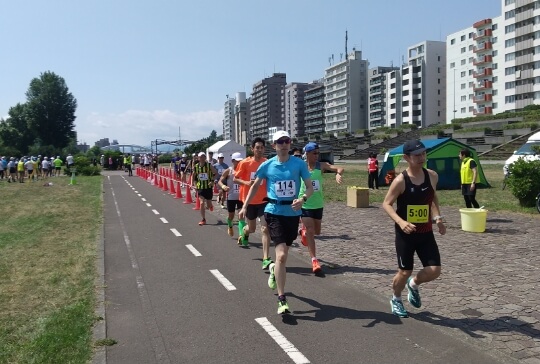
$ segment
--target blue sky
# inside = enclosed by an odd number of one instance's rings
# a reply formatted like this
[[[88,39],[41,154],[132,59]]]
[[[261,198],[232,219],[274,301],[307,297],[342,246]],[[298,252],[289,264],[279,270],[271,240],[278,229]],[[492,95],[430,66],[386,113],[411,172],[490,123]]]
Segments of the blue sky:
[[[223,105],[227,94],[234,96],[237,91],[250,92],[254,83],[275,71],[287,73],[287,82],[308,82],[322,77],[332,53],[336,62],[344,51],[345,29],[349,35],[349,51],[354,47],[363,51],[363,57],[370,61],[370,66],[399,64],[407,47],[424,40],[445,40],[447,35],[469,26],[481,19],[498,16],[501,11],[501,0],[419,0],[415,1],[393,0],[345,0],[326,1],[318,0],[228,1],[100,0],[84,1],[62,0],[23,0],[3,2],[0,18],[0,117],[5,117],[10,107],[25,100],[25,94],[31,79],[49,70],[63,77],[78,102],[76,125],[79,140],[91,145],[100,138],[118,139],[119,143],[147,145],[154,139],[176,140],[180,128],[182,139],[194,140],[208,136],[211,130],[222,131]]]

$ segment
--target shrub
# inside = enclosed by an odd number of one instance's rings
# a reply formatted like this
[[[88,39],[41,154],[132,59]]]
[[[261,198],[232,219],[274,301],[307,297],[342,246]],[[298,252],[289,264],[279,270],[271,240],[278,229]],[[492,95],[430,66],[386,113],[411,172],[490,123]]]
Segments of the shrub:
[[[173,157],[169,154],[161,154],[163,155],[159,155],[158,159],[158,163],[164,163],[162,164],[170,163],[172,158]]]
[[[522,158],[521,158],[510,165],[509,170],[510,174],[507,183],[513,195],[518,199],[521,206],[527,207],[531,207],[535,205],[535,198],[540,191],[540,161],[537,160],[533,161],[528,161]]]
[[[85,176],[93,176],[100,175],[101,173],[101,167],[99,166],[88,165],[90,166],[85,166],[77,169],[77,174]]]

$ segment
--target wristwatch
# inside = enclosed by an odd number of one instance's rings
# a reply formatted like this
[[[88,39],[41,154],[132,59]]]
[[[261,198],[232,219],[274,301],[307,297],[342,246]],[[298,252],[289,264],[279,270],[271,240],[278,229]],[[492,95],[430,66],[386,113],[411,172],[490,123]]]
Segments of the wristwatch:
[[[308,199],[306,195],[302,195],[304,196],[302,198],[304,202],[307,202],[307,198]]]

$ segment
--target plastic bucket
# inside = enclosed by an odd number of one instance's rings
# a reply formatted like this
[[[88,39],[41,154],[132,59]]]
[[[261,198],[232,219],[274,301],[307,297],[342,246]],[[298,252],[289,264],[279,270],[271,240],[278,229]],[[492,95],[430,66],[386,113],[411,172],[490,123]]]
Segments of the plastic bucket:
[[[484,232],[486,227],[487,213],[488,210],[483,209],[471,208],[463,208],[459,210],[461,214],[461,222],[463,231],[472,232]]]

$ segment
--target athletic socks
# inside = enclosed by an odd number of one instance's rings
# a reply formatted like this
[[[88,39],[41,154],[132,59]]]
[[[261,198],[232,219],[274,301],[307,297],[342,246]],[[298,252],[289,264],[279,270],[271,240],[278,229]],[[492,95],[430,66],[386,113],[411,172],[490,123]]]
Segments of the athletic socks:
[[[246,224],[245,220],[239,220],[238,226],[239,234],[240,236],[244,237],[244,228],[246,225]]]
[[[418,290],[418,283],[417,285],[414,278],[410,280],[409,285],[412,289],[417,290]]]
[[[279,301],[286,301],[286,299],[285,295],[279,295],[278,298]]]
[[[227,218],[227,223],[228,227],[233,227],[233,224],[231,219]]]
[[[393,298],[392,299],[397,301],[401,301],[402,300],[400,295],[398,298],[397,296],[393,295]]]

